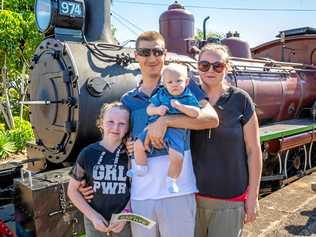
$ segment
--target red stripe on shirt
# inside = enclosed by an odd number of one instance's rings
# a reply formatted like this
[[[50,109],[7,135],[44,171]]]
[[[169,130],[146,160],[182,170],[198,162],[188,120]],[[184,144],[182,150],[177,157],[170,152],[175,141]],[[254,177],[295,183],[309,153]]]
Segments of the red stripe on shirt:
[[[243,201],[247,200],[248,196],[248,187],[245,192],[240,195],[230,198],[221,198],[203,195],[202,195],[198,193],[196,195],[197,197],[201,197],[209,199],[215,199],[228,201],[237,202],[245,202]]]

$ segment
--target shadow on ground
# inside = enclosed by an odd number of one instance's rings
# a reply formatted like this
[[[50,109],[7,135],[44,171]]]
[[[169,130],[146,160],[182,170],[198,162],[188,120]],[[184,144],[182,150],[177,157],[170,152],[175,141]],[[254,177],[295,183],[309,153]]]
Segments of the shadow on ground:
[[[285,228],[288,232],[289,233],[293,235],[306,236],[314,236],[316,233],[316,208],[312,209],[314,210],[308,211],[303,211],[300,213],[302,216],[306,216],[309,218],[306,224],[304,225],[291,225],[285,226]]]

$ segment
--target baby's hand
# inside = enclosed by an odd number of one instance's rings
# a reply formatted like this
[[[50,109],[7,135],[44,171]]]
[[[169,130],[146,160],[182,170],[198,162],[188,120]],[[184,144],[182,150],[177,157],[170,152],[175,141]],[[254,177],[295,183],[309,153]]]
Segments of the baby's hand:
[[[158,110],[158,115],[163,116],[167,113],[168,109],[168,107],[164,105],[162,105],[157,108]]]
[[[178,101],[179,100],[173,99],[170,101],[172,107],[176,108],[180,105],[182,104]]]

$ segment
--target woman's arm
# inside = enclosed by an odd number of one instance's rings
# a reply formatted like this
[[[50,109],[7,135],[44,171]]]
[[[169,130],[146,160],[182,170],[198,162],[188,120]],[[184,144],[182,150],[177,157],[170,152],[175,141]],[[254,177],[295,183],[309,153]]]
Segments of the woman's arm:
[[[155,148],[160,149],[164,148],[163,138],[168,127],[183,128],[195,130],[199,130],[213,128],[217,127],[219,123],[218,115],[212,106],[205,100],[201,104],[201,110],[199,116],[196,118],[191,118],[187,116],[183,115],[173,115],[163,116],[153,123],[149,124],[147,128],[148,132],[147,136],[144,143],[145,148],[149,149],[149,145],[152,144]]]
[[[108,224],[106,220],[104,219],[102,215],[101,215],[92,208],[82,196],[79,192],[78,189],[80,185],[80,181],[78,181],[71,177],[69,183],[67,192],[68,196],[74,205],[93,223],[95,229],[102,232],[109,232],[109,230],[107,226]]]
[[[262,156],[260,144],[260,140],[258,120],[256,114],[254,113],[248,122],[244,125],[243,129],[244,135],[244,140],[246,145],[246,149],[248,160],[249,183],[248,190],[248,199],[246,200],[245,207],[246,215],[245,219],[245,223],[250,223],[256,219],[256,214],[258,207],[258,199],[262,167]]]

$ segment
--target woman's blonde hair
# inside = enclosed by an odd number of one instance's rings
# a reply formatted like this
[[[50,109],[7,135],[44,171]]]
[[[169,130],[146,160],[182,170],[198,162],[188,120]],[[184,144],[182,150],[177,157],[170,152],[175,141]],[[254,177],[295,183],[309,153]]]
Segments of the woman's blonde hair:
[[[129,111],[127,107],[120,102],[116,101],[115,102],[109,103],[104,103],[101,108],[100,111],[99,115],[97,119],[96,124],[97,127],[100,131],[103,136],[102,121],[104,116],[106,112],[113,108],[118,108],[118,109],[127,111],[129,114]]]
[[[206,52],[213,52],[221,55],[225,63],[229,66],[229,61],[230,53],[228,47],[224,45],[220,44],[213,43],[209,43],[202,47],[202,48],[199,54],[198,59],[199,61],[201,56],[201,55]]]

